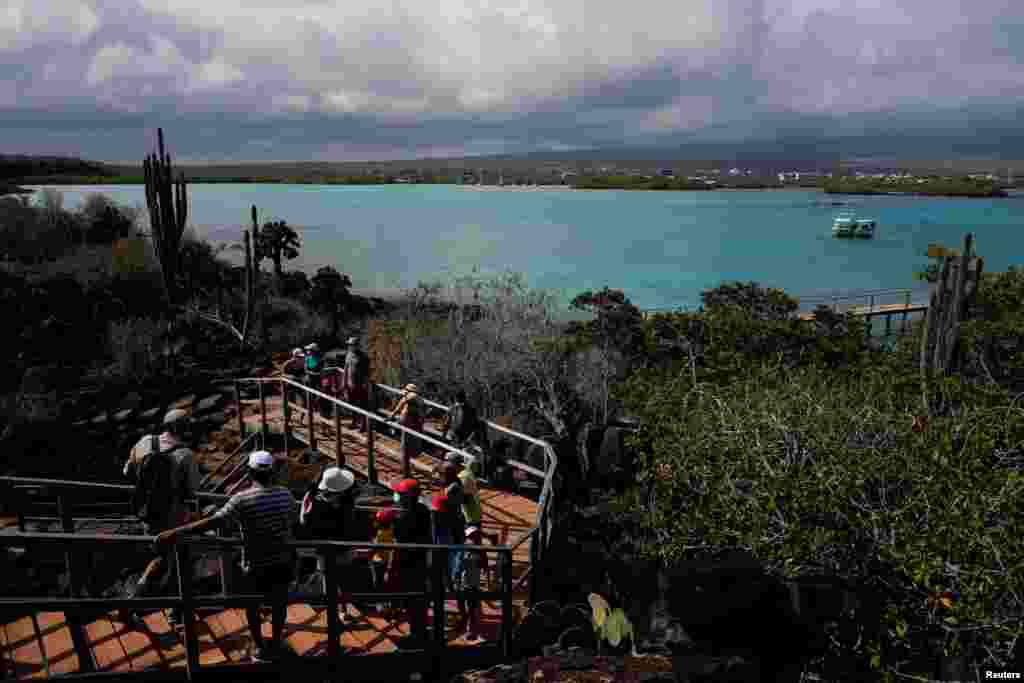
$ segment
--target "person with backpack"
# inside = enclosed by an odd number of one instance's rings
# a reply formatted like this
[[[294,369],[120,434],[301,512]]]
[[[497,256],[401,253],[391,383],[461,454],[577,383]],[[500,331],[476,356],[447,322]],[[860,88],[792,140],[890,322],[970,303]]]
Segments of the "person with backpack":
[[[249,454],[247,464],[252,486],[235,494],[215,513],[196,522],[164,531],[155,538],[158,545],[171,545],[180,535],[197,534],[219,528],[236,527],[241,530],[243,543],[242,566],[244,580],[237,590],[243,594],[259,594],[272,605],[272,640],[267,644],[262,634],[260,611],[258,605],[246,606],[247,620],[256,651],[252,658],[256,661],[272,661],[279,656],[285,620],[288,590],[293,579],[297,557],[288,543],[292,540],[292,530],[299,519],[300,512],[298,503],[287,488],[273,485],[275,458],[269,451],[259,450]]]
[[[481,432],[481,422],[474,406],[468,402],[468,398],[465,390],[459,390],[456,395],[456,400],[445,417],[445,439],[454,445],[461,447],[467,443],[471,438],[475,438],[479,445],[483,445],[483,438]]]
[[[359,340],[355,337],[351,337],[346,341],[347,349],[345,358],[344,389],[347,402],[364,410],[369,410],[369,359],[366,353],[359,348]],[[367,417],[357,413],[352,418],[351,429],[365,430]]]
[[[328,467],[323,472],[318,484],[314,484],[304,497],[300,514],[300,528],[304,537],[310,539],[345,541],[363,540],[357,530],[355,511],[355,499],[358,491],[355,485],[355,477],[352,472],[338,467]],[[345,585],[351,577],[354,552],[350,550],[336,554],[335,560],[340,572],[339,585]],[[322,588],[326,595],[326,568],[323,557],[317,557],[317,568],[323,577]],[[346,621],[347,609],[341,604],[341,621]]]
[[[134,483],[133,506],[136,516],[142,521],[146,535],[156,535],[165,530],[187,522],[190,516],[188,501],[193,499],[199,484],[199,472],[193,453],[184,442],[190,435],[190,418],[184,410],[175,409],[166,413],[163,419],[164,430],[160,435],[152,434],[142,437],[132,449],[123,469],[123,474]],[[163,575],[162,586],[166,586],[176,578],[176,562],[171,554],[165,551],[157,554],[149,563],[135,586],[129,590],[129,597],[142,597],[152,592],[154,583]],[[129,609],[121,612],[122,621],[134,624],[136,615]],[[170,621],[177,624],[180,620],[180,611],[176,609],[170,612]]]

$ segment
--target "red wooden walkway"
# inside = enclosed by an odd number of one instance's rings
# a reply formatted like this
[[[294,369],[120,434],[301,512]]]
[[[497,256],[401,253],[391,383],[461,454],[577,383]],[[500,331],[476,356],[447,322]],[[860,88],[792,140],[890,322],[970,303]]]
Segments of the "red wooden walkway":
[[[119,621],[116,610],[93,617],[85,627],[88,653],[77,653],[63,613],[9,609],[0,611],[0,644],[6,676],[17,678],[43,678],[82,671],[80,657],[88,656],[95,671],[135,671],[186,666],[184,631],[171,626],[164,611],[145,612],[142,626],[131,627]],[[529,540],[524,540],[536,523],[539,504],[519,495],[480,486],[484,536],[501,545],[513,545],[522,540],[513,553],[513,581],[522,578],[529,568]],[[201,665],[249,662],[252,646],[243,609],[215,609],[200,613],[198,632]],[[401,638],[409,634],[404,616],[388,618],[378,612],[366,612],[347,606],[347,623],[341,635],[341,645],[350,654],[395,652]],[[289,605],[286,632],[287,645],[295,657],[311,657],[327,653],[327,610],[300,603]],[[333,419],[315,418],[318,450],[333,461],[339,442],[348,468],[368,476],[367,434],[346,428],[350,420],[343,417],[341,435],[336,433]],[[400,441],[377,433],[374,440],[375,463],[380,483],[391,486],[402,478]],[[501,605],[499,601],[483,601],[482,632],[485,643],[499,640]],[[422,454],[412,464],[413,473],[427,493],[437,489],[431,471],[441,460]],[[284,423],[280,396],[266,399],[268,429],[283,433]],[[242,414],[248,431],[262,429],[259,401],[243,401]],[[295,413],[291,420],[291,435],[308,444],[307,414],[293,403]],[[514,594],[513,622],[518,620],[527,601],[526,584],[521,582]],[[478,646],[462,639],[462,634],[448,628],[448,644],[459,647]],[[451,627],[458,615],[455,600],[447,600],[445,619]],[[500,590],[494,572],[486,572],[481,590]],[[492,568],[499,559],[493,552],[487,556]],[[271,628],[265,617],[262,629],[269,637]],[[432,611],[428,608],[428,624],[433,622]],[[437,424],[427,426],[437,431]]]

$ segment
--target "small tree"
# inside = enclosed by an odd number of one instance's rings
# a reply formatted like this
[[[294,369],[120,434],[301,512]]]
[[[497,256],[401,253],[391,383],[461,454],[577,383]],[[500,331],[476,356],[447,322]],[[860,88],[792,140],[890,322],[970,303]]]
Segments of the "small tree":
[[[347,274],[341,274],[331,266],[326,266],[318,269],[316,274],[311,280],[310,302],[314,309],[329,315],[331,320],[331,337],[337,339],[341,318],[348,309],[350,297],[349,290],[353,284]]]
[[[601,396],[603,421],[607,424],[609,413],[610,380],[613,374],[612,361],[612,353],[617,352],[629,358],[639,345],[642,314],[620,290],[612,290],[606,287],[598,292],[587,291],[574,298],[570,305],[573,309],[587,311],[595,315],[595,319],[587,324],[575,326],[574,331],[580,340],[600,349],[602,388]]]
[[[299,237],[295,230],[284,221],[265,222],[259,233],[256,248],[257,260],[269,259],[273,262],[276,281],[280,290],[283,279],[282,261],[286,259],[290,260],[296,258],[301,244]]]

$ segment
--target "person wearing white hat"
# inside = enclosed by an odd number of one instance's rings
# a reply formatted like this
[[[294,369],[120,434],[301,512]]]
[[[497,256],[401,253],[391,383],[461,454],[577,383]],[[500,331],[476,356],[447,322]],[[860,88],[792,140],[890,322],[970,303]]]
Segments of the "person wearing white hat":
[[[300,529],[303,537],[311,539],[344,541],[349,540],[367,540],[358,538],[357,524],[355,516],[355,499],[358,494],[353,473],[346,469],[334,466],[324,469],[318,482],[311,486],[305,494],[300,515]],[[349,577],[354,556],[352,550],[336,554],[336,565],[341,571],[340,583],[344,584]],[[317,557],[317,568],[322,574],[322,588],[326,594],[326,578],[323,557]],[[340,606],[342,622],[346,620],[346,609],[344,603]]]
[[[276,461],[272,454],[264,450],[251,452],[247,460],[247,474],[252,483],[251,487],[234,494],[220,510],[196,522],[162,532],[154,540],[159,544],[170,544],[183,534],[196,534],[218,528],[240,527],[243,541],[242,567],[245,579],[239,590],[245,594],[261,594],[272,604],[272,640],[267,644],[262,635],[260,613],[256,606],[246,608],[249,629],[257,649],[254,659],[260,661],[276,659],[280,652],[288,590],[294,576],[295,554],[287,544],[292,538],[292,529],[299,519],[299,506],[289,490],[281,486],[272,486]]]

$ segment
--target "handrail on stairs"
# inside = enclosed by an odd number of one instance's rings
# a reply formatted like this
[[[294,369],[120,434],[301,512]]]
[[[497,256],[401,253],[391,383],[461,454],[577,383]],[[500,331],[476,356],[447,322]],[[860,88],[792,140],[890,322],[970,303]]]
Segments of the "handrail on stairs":
[[[558,458],[549,442],[485,420],[486,425],[498,431],[541,447],[546,455],[546,467],[544,472],[518,461],[506,460],[509,465],[543,479],[538,505],[536,523],[530,532],[530,566],[532,567],[543,559],[550,541],[553,525],[552,509],[554,505],[553,479],[557,470]],[[462,449],[443,442],[424,432],[411,429],[382,417],[374,410],[366,410],[285,376],[270,377],[249,377],[236,379],[236,388],[245,383],[267,384],[280,383],[282,399],[288,406],[287,385],[306,392],[307,406],[311,406],[311,399],[315,396],[334,405],[367,418],[367,428],[371,421],[384,424],[400,430],[402,434],[421,439],[447,451],[459,453],[464,457],[471,454]],[[374,484],[375,478],[373,443],[371,437],[368,441],[368,466]],[[371,387],[396,395],[401,394],[401,390],[381,383],[372,383]],[[265,394],[261,391],[259,400],[263,425],[266,430],[266,409]],[[440,403],[421,397],[426,405],[448,412],[451,408]],[[235,399],[239,404],[239,423],[244,438],[244,423],[241,412],[241,397],[239,392]],[[536,595],[537,583],[531,578],[530,597],[531,603]],[[315,437],[312,427],[310,433],[311,447],[315,447]],[[405,473],[409,472],[409,462],[402,462]],[[314,423],[311,410],[309,417],[310,428]],[[290,427],[286,423],[285,430],[287,436]],[[531,572],[532,577],[540,574]]]

